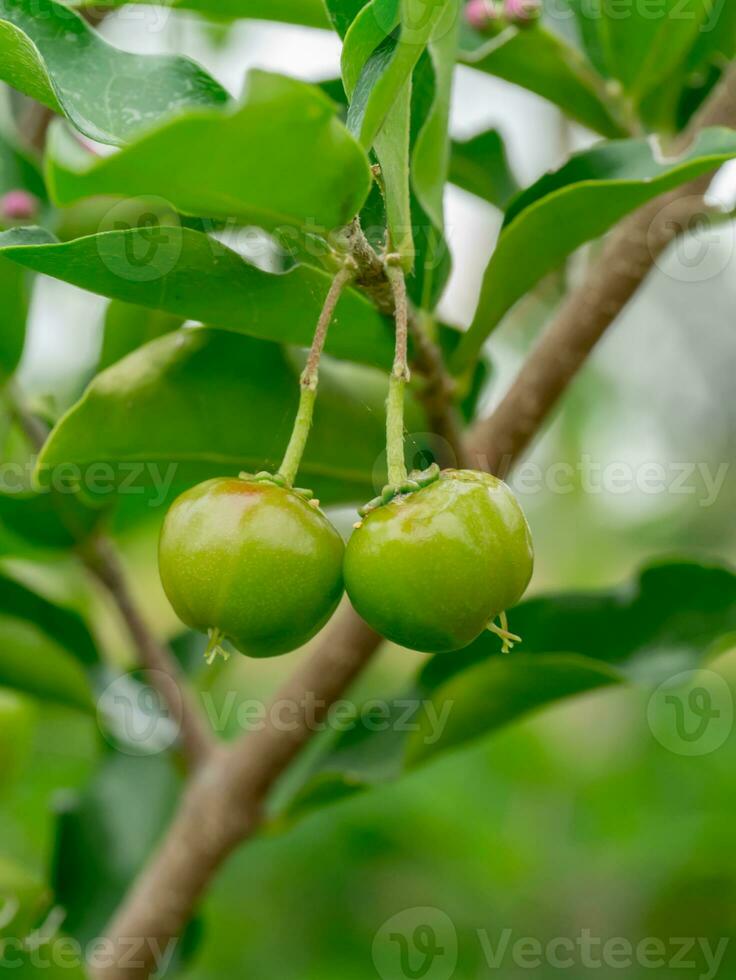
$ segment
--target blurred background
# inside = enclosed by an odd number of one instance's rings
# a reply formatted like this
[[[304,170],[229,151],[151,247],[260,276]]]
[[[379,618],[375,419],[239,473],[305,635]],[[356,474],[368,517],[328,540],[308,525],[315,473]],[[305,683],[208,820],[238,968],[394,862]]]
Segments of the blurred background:
[[[229,863],[205,905],[185,975],[193,980],[277,976],[282,980],[368,980],[380,975],[373,953],[374,938],[386,921],[406,908],[433,907],[448,914],[458,935],[457,980],[571,973],[546,963],[531,970],[506,959],[496,971],[488,964],[479,930],[496,947],[502,936],[576,939],[585,928],[599,938],[707,937],[715,947],[736,928],[736,851],[733,846],[733,814],[736,809],[736,734],[705,756],[686,757],[659,744],[647,722],[648,692],[616,689],[565,702],[393,784],[347,801],[262,838]],[[617,585],[649,559],[677,553],[736,561],[736,402],[734,398],[736,258],[734,225],[726,223],[689,236],[667,255],[570,390],[555,418],[514,478],[537,544],[534,592]],[[0,738],[5,717],[23,717],[25,737],[15,737],[1,764],[10,770],[0,802],[0,859],[42,875],[55,845],[55,818],[70,793],[86,784],[101,750],[96,724],[68,711],[0,697]],[[328,32],[251,21],[225,27],[155,7],[135,7],[111,15],[100,28],[105,37],[127,50],[186,52],[236,94],[248,67],[258,66],[318,81],[339,75],[339,39]],[[464,137],[494,126],[504,135],[512,169],[524,185],[594,140],[543,100],[500,81],[460,67],[453,104],[453,136]],[[98,361],[106,300],[39,277],[20,380],[28,391],[62,409],[78,397]],[[444,318],[467,326],[502,217],[489,204],[451,187],[445,204],[454,271],[441,307]],[[489,409],[497,402],[558,301],[564,283],[548,279],[508,317],[488,347],[493,371],[482,399]],[[172,773],[157,755],[144,759],[118,758],[119,776],[96,788],[107,807],[129,807],[160,800],[161,820],[170,807]],[[148,616],[175,637],[180,629],[158,585],[155,561],[156,520],[121,539],[137,594]],[[233,688],[248,698],[266,697],[302,652],[265,663],[235,658],[207,681],[216,708]],[[47,562],[49,584],[92,610],[98,633],[122,665],[134,662],[104,597],[90,594],[71,565]],[[419,655],[386,648],[360,683],[361,694],[397,691],[418,666]],[[674,967],[608,966],[597,969],[596,976],[672,977]],[[713,976],[697,946],[688,957],[688,976]],[[589,258],[586,250],[571,260],[564,277],[575,283]],[[665,474],[657,491],[636,475],[652,464]],[[735,184],[733,171],[721,174],[713,191],[727,199]],[[718,976],[736,976],[736,949],[729,949]],[[736,655],[717,661],[725,677],[736,676]],[[352,511],[336,516],[349,529]]]

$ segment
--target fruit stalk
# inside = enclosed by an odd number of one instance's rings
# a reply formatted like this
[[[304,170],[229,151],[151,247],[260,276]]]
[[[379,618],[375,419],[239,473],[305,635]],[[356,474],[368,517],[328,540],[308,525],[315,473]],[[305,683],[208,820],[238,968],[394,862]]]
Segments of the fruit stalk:
[[[355,275],[355,266],[352,260],[348,260],[333,279],[318,320],[306,365],[300,379],[300,400],[291,436],[282,462],[278,471],[289,488],[293,486],[306,446],[311,428],[318,385],[319,367],[328,332],[338,302],[343,290]]]
[[[396,331],[395,354],[389,385],[389,391],[387,403],[387,447],[388,485],[397,488],[406,482],[407,476],[404,449],[404,397],[406,385],[410,379],[408,364],[408,301],[404,274],[398,254],[387,257],[387,273],[394,298]]]

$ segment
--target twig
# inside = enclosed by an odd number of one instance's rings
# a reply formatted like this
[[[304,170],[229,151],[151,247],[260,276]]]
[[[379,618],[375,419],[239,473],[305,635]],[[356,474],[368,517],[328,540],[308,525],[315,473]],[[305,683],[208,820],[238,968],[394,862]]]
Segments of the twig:
[[[453,403],[455,385],[445,366],[441,351],[426,332],[414,307],[407,301],[407,324],[412,346],[411,366],[423,381],[417,395],[427,415],[427,422],[432,432],[444,439],[450,448],[449,458],[442,464],[466,466],[468,462],[463,446],[457,411]],[[387,266],[377,254],[362,231],[359,220],[355,218],[344,234],[345,245],[356,264],[355,285],[366,294],[381,313],[393,317],[396,313],[394,292],[387,271]]]
[[[331,284],[317,323],[306,365],[300,379],[300,396],[298,409],[292,432],[279,472],[289,487],[293,486],[307,443],[312,424],[318,384],[320,362],[331,323],[342,291],[355,274],[355,267],[353,259],[349,259],[335,276]]]
[[[59,516],[77,542],[76,550],[88,571],[106,588],[118,608],[138,652],[141,665],[149,671],[149,681],[162,697],[179,729],[183,752],[190,768],[196,768],[206,760],[214,742],[177,662],[172,653],[158,642],[148,628],[130,594],[121,564],[112,542],[99,533],[84,539],[72,515],[67,516],[60,507]],[[43,423],[24,408],[20,395],[15,387],[9,387],[8,394],[11,411],[34,448],[40,451],[46,440],[48,431]]]
[[[319,704],[323,714],[368,663],[380,640],[353,613],[348,611],[335,619],[306,664],[277,696],[296,705],[294,731],[285,732],[269,726],[228,748],[219,749],[190,786],[172,828],[109,927],[108,936],[118,951],[117,964],[98,968],[92,973],[96,980],[122,980],[149,976],[154,966],[154,951],[179,936],[219,867],[235,847],[257,830],[266,794],[312,734],[304,703]],[[629,233],[616,232],[606,250],[609,273],[600,264],[564,307],[550,330],[556,342],[544,357],[533,353],[534,369],[525,370],[493,418],[475,429],[471,443],[475,452],[482,450],[493,461],[507,457],[506,470],[517,457],[532,435],[530,424],[540,424],[605,327],[610,324],[651,268],[656,252],[637,250],[636,262],[630,261],[631,228],[648,232],[654,211],[646,208],[646,217],[631,218]],[[736,109],[733,72],[701,117],[701,124],[733,122]],[[138,969],[122,966],[123,953],[129,953],[135,943]],[[687,186],[669,198],[678,202],[693,192]],[[519,426],[511,408],[522,409],[525,421]],[[550,381],[538,371],[542,363],[554,375]],[[606,308],[598,314],[594,304],[603,303]],[[597,326],[592,330],[587,321],[594,316]],[[662,248],[669,239],[661,228]]]
[[[147,626],[129,590],[124,570],[112,542],[104,536],[96,535],[76,549],[88,570],[106,589],[117,607],[138,652],[140,662],[147,672],[146,680],[160,695],[178,729],[183,754],[190,769],[197,769],[205,763],[216,743],[208,727],[186,679],[169,649],[158,642]]]

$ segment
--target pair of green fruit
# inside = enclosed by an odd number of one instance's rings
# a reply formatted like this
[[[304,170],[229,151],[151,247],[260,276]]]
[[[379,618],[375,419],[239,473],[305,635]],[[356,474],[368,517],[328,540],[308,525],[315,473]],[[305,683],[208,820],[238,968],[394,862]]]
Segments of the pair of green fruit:
[[[342,538],[307,493],[281,486],[267,478],[212,479],[186,492],[173,503],[163,526],[158,556],[163,587],[178,616],[190,627],[231,641],[243,654],[256,657],[278,656],[305,644],[329,621],[345,588],[356,610],[380,635],[406,648],[434,653],[463,649],[522,597],[532,575],[533,553],[529,528],[519,504],[506,484],[487,474],[463,469],[419,474],[416,489],[377,501],[358,525],[345,549]]]

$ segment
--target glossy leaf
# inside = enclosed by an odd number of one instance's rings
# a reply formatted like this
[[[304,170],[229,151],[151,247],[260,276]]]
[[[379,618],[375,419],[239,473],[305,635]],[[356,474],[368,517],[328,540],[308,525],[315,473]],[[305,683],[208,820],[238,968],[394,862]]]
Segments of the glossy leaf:
[[[570,118],[607,137],[614,138],[626,135],[626,127],[612,115],[603,81],[580,53],[558,36],[540,26],[519,30],[510,28],[491,40],[487,40],[466,26],[463,30],[461,61],[474,68],[526,88],[561,108]]]
[[[129,138],[134,133],[185,107],[218,105],[227,101],[228,96],[222,87],[201,68],[188,59],[178,56],[129,54],[109,45],[76,13],[54,0],[0,0],[0,79],[67,117],[79,131],[100,142],[118,144]]]
[[[416,245],[415,277],[419,280],[413,291],[416,302],[423,308],[433,310],[451,273],[449,251],[445,238],[444,194],[449,171],[450,148],[449,129],[451,97],[458,47],[459,5],[453,2],[448,8],[449,22],[428,45],[427,51],[413,75],[412,130],[416,135],[412,142],[411,166],[412,214]]]
[[[398,37],[380,71],[376,71],[364,90],[360,105],[353,114],[353,129],[364,147],[371,147],[384,122],[411,78],[412,73],[430,40],[448,31],[455,20],[457,4],[452,0],[444,0],[428,5],[421,0],[371,1],[356,18],[346,35],[343,62],[346,85],[349,95],[357,76],[381,43],[398,27]]]
[[[32,489],[19,492],[0,491],[0,526],[17,538],[24,542],[40,548],[67,550],[84,541],[100,524],[104,512],[98,508],[90,508],[70,494],[53,492],[36,492]]]
[[[306,266],[297,266],[283,275],[263,272],[212,238],[190,229],[153,227],[109,232],[61,243],[41,229],[16,229],[0,235],[0,254],[39,272],[103,295],[233,331],[300,346],[309,346],[330,281],[328,273]],[[380,367],[390,367],[393,351],[391,324],[354,290],[347,290],[341,299],[327,345],[328,353]]]
[[[346,731],[338,736],[286,808],[284,819],[295,819],[315,808],[339,800],[373,784],[398,777],[406,769],[490,733],[540,707],[591,690],[622,683],[656,684],[674,672],[696,668],[715,641],[736,631],[736,574],[731,568],[684,562],[661,562],[645,569],[636,580],[607,591],[544,596],[526,601],[510,612],[511,627],[524,638],[518,649],[508,656],[500,655],[498,639],[488,633],[463,651],[436,656],[428,661],[409,690],[388,702],[388,714],[369,705],[355,711],[352,725],[343,720]]]
[[[179,316],[144,307],[113,300],[108,307],[105,318],[102,348],[97,370],[104,370],[138,348],[181,327],[184,321]]]
[[[669,75],[672,69],[683,63],[689,50],[714,11],[714,4],[709,0],[662,0],[654,9],[633,5],[625,17],[619,16],[610,4],[599,0],[588,0],[583,16],[590,18],[597,27],[604,59],[610,74],[619,80],[634,103]]]
[[[544,276],[559,266],[563,260],[581,245],[603,234],[626,215],[656,197],[703,174],[713,171],[736,155],[736,134],[726,129],[711,129],[702,133],[695,144],[683,157],[668,161],[656,158],[648,140],[634,140],[606,143],[574,156],[559,170],[546,175],[512,201],[506,216],[503,230],[485,273],[478,308],[472,325],[460,344],[453,366],[459,370],[471,363],[487,337],[516,302]]]
[[[25,582],[23,576],[3,565],[0,569],[0,615],[4,618],[12,617],[25,621],[46,632],[52,639],[87,667],[98,663],[99,657],[94,641],[83,619],[75,612],[54,603]]]
[[[25,339],[25,328],[28,310],[28,292],[25,273],[16,264],[0,257],[0,294],[2,301],[0,308],[0,384],[12,374],[20,361]]]
[[[0,306],[0,383],[14,372],[21,357],[25,338],[25,329],[28,310],[28,276],[6,260],[0,258],[0,294],[3,302]],[[46,198],[44,182],[34,161],[22,150],[0,134],[0,197],[10,192],[21,190],[32,194],[39,207]],[[3,218],[0,214],[0,228],[4,227]]]
[[[321,0],[240,0],[164,0],[158,7],[196,11],[215,19],[231,20],[240,19],[254,19],[275,21],[317,28],[330,28],[330,21]],[[97,9],[117,8],[129,3],[148,3],[148,0],[83,0],[72,5],[80,7],[93,7]]]
[[[97,377],[78,404],[71,409],[53,431],[38,462],[47,474],[64,463],[74,463],[85,473],[95,466],[109,467],[120,493],[147,494],[151,506],[161,506],[170,493],[211,477],[278,466],[289,437],[297,405],[299,367],[277,346],[219,330],[190,328],[165,336],[138,350]],[[365,370],[324,365],[314,424],[298,481],[312,488],[324,503],[362,501],[374,491],[374,469],[381,459],[384,447],[383,401],[386,395],[385,378]]]
[[[347,223],[361,208],[372,184],[368,158],[335,115],[335,105],[315,86],[282,76],[254,70],[249,74],[243,103],[229,109],[202,109],[178,117],[139,138],[118,153],[102,159],[81,150],[63,126],[54,127],[47,166],[50,191],[57,203],[68,204],[94,194],[131,195],[157,195],[181,212],[259,226],[287,234],[308,225],[310,231],[324,234]]]
[[[464,141],[453,141],[452,146],[449,179],[455,185],[482,198],[500,209],[505,210],[509,202],[518,191],[519,187],[509,165],[502,137],[496,130],[488,130]]]
[[[521,653],[513,658],[495,658],[468,668],[433,692],[431,714],[425,703],[417,718],[417,729],[411,733],[406,748],[407,764],[414,765],[439,752],[457,747],[513,721],[536,709],[579,694],[624,682],[624,677],[617,671],[588,657],[571,654],[558,654],[531,656]],[[441,737],[436,736],[435,719],[441,717],[444,708],[449,708]]]
[[[94,704],[88,680],[83,668],[73,656],[55,642],[51,635],[29,621],[20,619],[13,615],[0,614],[0,686],[32,695],[38,699],[90,712],[94,711]]]
[[[172,769],[169,758],[164,754],[141,758],[111,752],[87,789],[74,797],[66,799],[58,816],[52,871],[52,881],[56,899],[66,911],[65,930],[81,942],[86,943],[101,935],[110,917],[171,818],[180,790],[180,781]]]

